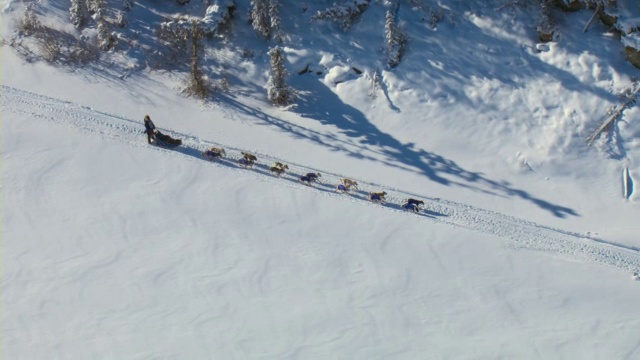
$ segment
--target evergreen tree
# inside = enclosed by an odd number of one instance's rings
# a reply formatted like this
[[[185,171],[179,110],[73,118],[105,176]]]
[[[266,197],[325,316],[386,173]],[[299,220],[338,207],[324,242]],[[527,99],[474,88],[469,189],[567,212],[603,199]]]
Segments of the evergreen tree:
[[[269,0],[269,15],[271,23],[270,24],[271,28],[274,32],[274,39],[281,43],[282,39],[280,32],[280,18],[278,9],[279,5],[278,0]]]
[[[110,32],[110,28],[108,23],[106,19],[106,5],[104,0],[92,0],[88,3],[89,5],[89,10],[94,12],[93,17],[97,24],[98,40],[98,44],[99,48],[106,51],[112,49],[115,45],[116,40],[114,35]]]
[[[393,11],[389,10],[386,13],[385,34],[387,49],[387,63],[389,67],[394,68],[399,64],[406,38],[403,32],[398,27],[395,20],[395,16]]]
[[[70,15],[70,20],[72,24],[73,24],[75,28],[80,29],[86,22],[86,2],[83,0],[71,0]]]
[[[251,0],[251,4],[250,19],[253,27],[256,32],[260,34],[267,39],[270,38],[271,32],[271,22],[269,18],[269,8],[267,5],[266,0]]]
[[[269,100],[275,105],[282,106],[287,105],[292,100],[293,92],[291,88],[286,84],[285,79],[288,73],[285,67],[283,53],[281,47],[276,47],[269,50],[270,60],[270,75],[267,87]]]
[[[387,10],[386,15],[385,30],[385,34],[387,46],[388,59],[387,63],[392,68],[398,65],[399,61],[398,51],[397,34],[395,20],[393,12],[391,10]]]

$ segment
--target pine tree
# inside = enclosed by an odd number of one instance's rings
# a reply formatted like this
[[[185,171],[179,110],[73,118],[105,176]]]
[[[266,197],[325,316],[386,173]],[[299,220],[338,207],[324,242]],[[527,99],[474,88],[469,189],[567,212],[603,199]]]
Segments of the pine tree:
[[[406,37],[402,30],[398,28],[395,19],[395,12],[389,9],[386,14],[385,34],[387,49],[387,63],[390,68],[394,68],[399,64],[404,46],[406,42]]]
[[[270,38],[271,32],[271,23],[269,17],[269,9],[266,2],[268,0],[251,0],[251,4],[250,19],[253,27],[256,32],[260,34],[267,39]]]
[[[399,61],[398,50],[397,34],[395,20],[393,12],[391,10],[387,10],[386,14],[385,33],[386,41],[387,45],[388,59],[387,63],[392,68],[398,65]]]
[[[270,24],[271,28],[274,32],[274,39],[278,41],[278,42],[282,42],[282,37],[280,33],[280,22],[279,9],[278,11],[279,5],[278,0],[269,0],[269,10]]]
[[[93,18],[94,18],[97,24],[98,40],[98,44],[99,48],[106,51],[112,49],[115,45],[116,39],[110,31],[109,25],[106,19],[106,5],[104,0],[92,0],[89,4],[90,7],[89,10],[94,12]]]
[[[269,100],[275,105],[280,106],[286,105],[292,100],[293,92],[291,88],[286,84],[285,79],[288,73],[285,67],[283,52],[280,47],[276,47],[269,50],[270,60],[270,75],[267,87]]]
[[[71,0],[70,15],[70,20],[76,29],[80,29],[86,22],[86,13],[87,11],[86,6],[86,2],[83,0]]]

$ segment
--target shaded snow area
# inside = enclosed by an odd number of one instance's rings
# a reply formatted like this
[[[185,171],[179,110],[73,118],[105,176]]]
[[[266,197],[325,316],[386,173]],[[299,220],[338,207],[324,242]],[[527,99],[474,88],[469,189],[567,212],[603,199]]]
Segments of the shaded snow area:
[[[554,12],[554,40],[540,45],[536,32],[538,7],[505,1],[344,1],[343,14],[362,11],[351,23],[313,18],[333,2],[280,1],[280,42],[257,35],[247,22],[250,1],[175,4],[171,1],[134,3],[115,49],[86,64],[49,63],[30,49],[34,40],[14,30],[26,3],[13,1],[2,2],[2,289],[1,354],[4,359],[490,359],[503,358],[640,359],[640,280],[640,196],[640,108],[627,97],[640,71],[625,60],[624,45],[597,20],[583,33],[592,11]],[[203,70],[215,84],[225,77],[230,87],[203,101],[181,95],[188,67],[165,63],[154,31],[178,14],[211,19],[215,33],[204,48]],[[269,48],[280,44],[286,57],[287,84],[296,90],[295,101],[286,107],[275,107],[268,102]],[[68,3],[45,0],[33,3],[38,17],[48,26],[90,40],[96,36],[91,23],[78,32],[69,23]],[[408,39],[397,68],[388,68],[383,31],[389,10]],[[148,144],[141,119],[148,113],[162,132],[184,141],[173,150]],[[620,0],[618,12],[629,28],[640,18],[640,9]],[[406,198],[424,199],[425,207],[417,214],[401,207]],[[356,180],[359,188],[346,194],[335,190],[342,177]],[[226,149],[223,158],[210,161],[201,153],[212,146]],[[243,153],[255,154],[258,163],[248,169],[239,165]],[[320,182],[305,185],[299,178],[308,173],[321,173]],[[288,165],[287,172],[277,177],[270,169],[277,161]],[[386,192],[384,203],[370,202],[370,192]],[[599,128],[605,129],[590,145],[585,140]]]

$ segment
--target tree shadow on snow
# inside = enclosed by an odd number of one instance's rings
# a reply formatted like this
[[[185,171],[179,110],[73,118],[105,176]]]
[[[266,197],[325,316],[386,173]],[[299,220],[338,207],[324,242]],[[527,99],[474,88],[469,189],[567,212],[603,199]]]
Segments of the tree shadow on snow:
[[[465,170],[453,161],[431,152],[418,148],[412,143],[402,143],[393,137],[381,131],[366,118],[362,112],[341,101],[339,97],[319,81],[311,81],[306,84],[312,88],[305,89],[314,95],[298,99],[297,106],[292,111],[304,117],[316,120],[323,124],[336,126],[340,134],[347,137],[347,139],[328,133],[321,133],[269,115],[258,109],[247,106],[228,96],[220,95],[220,101],[240,112],[257,118],[294,136],[315,142],[336,151],[342,152],[356,158],[380,162],[388,166],[418,173],[427,177],[432,181],[448,186],[456,186],[499,196],[517,197],[531,202],[537,206],[552,213],[555,217],[578,216],[577,212],[572,209],[537,198],[523,190],[514,188],[507,183],[490,179],[481,173]],[[367,150],[385,156],[382,160],[366,154]]]

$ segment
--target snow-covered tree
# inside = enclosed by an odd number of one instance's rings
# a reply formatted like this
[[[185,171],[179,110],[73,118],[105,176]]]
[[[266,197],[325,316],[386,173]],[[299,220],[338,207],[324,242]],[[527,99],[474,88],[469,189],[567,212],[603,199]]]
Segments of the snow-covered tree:
[[[116,20],[115,18],[115,23],[118,27],[123,28],[127,26],[128,25],[128,21],[123,11],[119,10],[117,10],[115,14]]]
[[[123,4],[123,8],[121,8],[125,11],[131,11],[131,8],[132,10],[134,4],[134,0],[124,0]]]
[[[399,45],[397,39],[397,27],[395,21],[394,13],[390,10],[387,10],[386,15],[385,29],[385,33],[387,49],[388,57],[387,61],[388,65],[392,68],[398,65],[400,61],[399,56]]]
[[[86,22],[87,19],[86,16],[87,11],[86,6],[86,2],[83,0],[71,0],[70,15],[70,20],[73,25],[78,29],[82,27]]]
[[[286,78],[288,73],[285,67],[283,52],[280,47],[276,47],[269,50],[270,60],[270,77],[267,85],[268,97],[273,104],[279,106],[283,106],[289,104],[293,97],[293,91],[286,83]]]
[[[266,0],[251,0],[251,5],[250,16],[251,23],[255,31],[263,36],[267,39],[270,38],[271,32],[271,23],[269,15],[269,7]]]
[[[103,50],[111,50],[115,46],[116,38],[110,31],[110,27],[106,19],[106,11],[107,13],[106,5],[104,0],[91,0],[89,4],[89,10],[94,12],[93,17],[97,24],[98,40],[98,47]]]
[[[340,22],[342,26],[345,30],[350,28],[354,22],[367,8],[370,0],[349,0],[343,5],[334,4],[333,6],[323,11],[319,11],[311,18],[314,20],[328,20],[338,22]]]
[[[207,38],[212,38],[215,33],[218,32],[221,27],[230,21],[235,11],[236,6],[234,0],[216,0],[214,4],[207,7],[205,15],[201,21],[200,25],[204,33]]]
[[[403,49],[406,42],[406,37],[402,30],[397,26],[394,13],[391,9],[386,12],[385,34],[387,50],[387,65],[392,68],[397,66],[400,62]]]
[[[549,0],[540,0],[540,13],[539,24],[537,28],[538,34],[541,41],[546,42],[551,41],[553,36],[553,24],[551,16],[551,11],[549,3]]]
[[[95,14],[99,9],[99,8],[104,6],[104,4],[103,0],[86,0],[86,3],[87,9],[91,15]]]
[[[280,32],[280,22],[279,9],[278,11],[279,5],[278,0],[269,0],[269,9],[270,25],[272,30],[274,34],[274,38],[281,43],[282,40]]]

